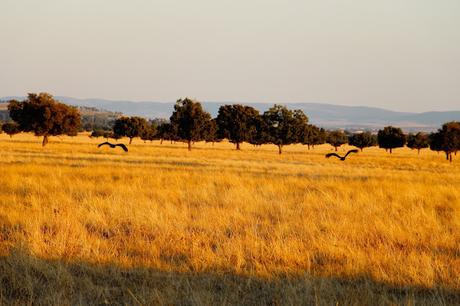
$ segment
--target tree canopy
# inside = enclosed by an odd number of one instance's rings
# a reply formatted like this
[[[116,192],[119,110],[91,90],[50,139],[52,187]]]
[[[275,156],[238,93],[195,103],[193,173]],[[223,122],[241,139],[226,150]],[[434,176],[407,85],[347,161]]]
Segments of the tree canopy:
[[[133,143],[132,142],[133,138],[138,137],[147,133],[148,129],[150,128],[145,118],[134,116],[132,117],[122,117],[116,120],[114,124],[113,129],[114,134],[123,137],[129,137],[129,144]]]
[[[188,150],[191,150],[192,142],[205,140],[209,132],[211,116],[208,112],[204,111],[200,103],[186,97],[185,99],[178,99],[175,105],[173,113],[170,119],[171,124],[176,136],[181,140],[186,141],[188,145]]]
[[[336,130],[338,131],[332,131],[327,133],[326,142],[333,146],[335,150],[336,152],[340,146],[347,143],[348,142],[348,138],[344,132],[342,131]]]
[[[307,145],[308,149],[310,149],[310,147],[314,147],[316,145],[324,144],[326,140],[326,132],[323,128],[319,128],[316,126],[311,124],[307,124],[301,131],[300,136],[299,142],[300,142],[305,145]]]
[[[48,136],[67,135],[74,135],[80,126],[80,114],[76,108],[56,101],[53,96],[47,93],[38,93],[40,94],[29,93],[27,99],[21,102],[14,100],[9,101],[8,109],[11,117],[18,124],[20,130],[26,132],[32,132],[37,136],[43,136],[43,140],[42,145],[45,146],[48,142]]]
[[[378,133],[378,143],[380,148],[389,149],[390,154],[391,154],[393,149],[396,148],[403,147],[406,143],[406,136],[400,128],[395,127],[391,126],[386,126],[383,130],[379,130]]]
[[[419,155],[421,149],[428,148],[430,144],[429,135],[425,133],[421,132],[419,132],[415,134],[409,134],[407,138],[407,147],[413,149],[417,149]]]
[[[362,152],[364,148],[369,147],[376,146],[377,144],[377,137],[369,132],[365,132],[361,133],[358,133],[354,134],[349,137],[349,144],[358,148],[359,148]]]
[[[1,130],[11,137],[16,134],[20,133],[21,131],[18,124],[15,122],[6,122],[8,123],[4,123],[1,127]]]
[[[140,138],[145,141],[153,141],[157,136],[157,123],[154,121],[148,123],[146,128],[144,129],[140,135]]]
[[[231,142],[235,144],[237,150],[240,150],[240,144],[245,141],[249,141],[251,137],[254,133],[256,128],[256,121],[258,116],[260,116],[259,112],[252,107],[238,104],[234,104],[232,105],[224,105],[219,108],[218,115],[216,119],[217,125],[217,136],[221,139],[226,138]]]
[[[443,151],[446,155],[446,160],[452,161],[452,154],[460,150],[460,122],[449,122],[444,124],[437,132],[430,135],[430,149],[437,151]]]
[[[296,110],[292,111],[281,105],[275,105],[263,114],[264,125],[267,130],[266,136],[268,142],[272,143],[278,146],[279,154],[282,154],[282,146],[294,143],[299,142],[300,136],[308,123],[308,117],[300,110]]]

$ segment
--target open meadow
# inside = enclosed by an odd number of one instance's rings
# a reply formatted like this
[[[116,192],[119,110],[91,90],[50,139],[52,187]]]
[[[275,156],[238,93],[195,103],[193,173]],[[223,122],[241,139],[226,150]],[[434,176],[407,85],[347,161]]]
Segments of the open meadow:
[[[323,156],[332,150],[328,144],[310,150],[301,145],[286,146],[280,156],[275,145],[267,145],[257,148],[245,143],[239,152],[230,143],[197,143],[189,153],[185,143],[147,142],[135,139],[127,154],[120,149],[96,148],[103,139],[90,139],[86,134],[75,137],[53,137],[44,149],[40,139],[28,134],[20,134],[11,138],[1,133],[0,138],[0,304],[34,304],[73,305],[77,304],[182,305],[445,305],[460,304],[460,156],[455,156],[452,164],[446,161],[444,155],[424,149],[420,155],[406,148],[394,150],[391,155],[376,147],[366,149],[343,162]],[[351,147],[342,147],[339,153]]]

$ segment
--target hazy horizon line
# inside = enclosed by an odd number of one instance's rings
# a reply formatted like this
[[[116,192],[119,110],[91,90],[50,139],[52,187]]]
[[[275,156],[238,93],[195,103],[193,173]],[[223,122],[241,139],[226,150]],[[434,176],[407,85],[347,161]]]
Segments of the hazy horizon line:
[[[227,100],[201,100],[194,97],[186,96],[181,98],[190,98],[202,103],[214,103],[218,104],[222,103],[237,104],[278,104],[282,105],[291,104],[308,104],[325,105],[346,107],[355,108],[362,108],[377,109],[401,113],[414,113],[419,114],[423,113],[440,112],[456,112],[460,111],[460,109],[447,109],[437,110],[415,111],[408,111],[391,109],[384,106],[377,106],[355,105],[342,104],[330,102],[287,102],[259,101],[249,101]],[[110,102],[148,103],[160,103],[164,104],[171,103],[175,103],[176,101],[147,100],[141,99],[142,100],[132,99],[134,100],[126,99],[113,99],[109,98],[89,97],[78,97],[63,95],[54,95],[52,96],[58,99],[61,98],[66,98],[78,100],[100,100]],[[0,100],[3,101],[7,98],[25,98],[25,95],[21,96],[15,95],[6,95],[4,96],[0,96]]]

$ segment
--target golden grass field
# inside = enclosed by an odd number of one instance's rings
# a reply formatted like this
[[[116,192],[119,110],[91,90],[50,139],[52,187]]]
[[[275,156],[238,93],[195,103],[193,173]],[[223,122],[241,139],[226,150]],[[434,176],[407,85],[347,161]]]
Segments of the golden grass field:
[[[237,152],[230,143],[198,144],[189,153],[183,143],[147,143],[135,138],[129,152],[95,147],[103,139],[91,139],[87,136],[53,138],[43,149],[39,138],[24,134],[10,137],[0,134],[0,304],[36,304],[73,305],[77,304],[184,305],[460,305],[460,156],[455,156],[453,164],[446,162],[443,155],[424,149],[420,155],[408,149],[396,149],[392,155],[378,148],[367,149],[344,162],[323,157],[332,147],[324,145],[309,151],[302,145],[285,147],[281,156],[273,144],[256,148],[245,143]]]

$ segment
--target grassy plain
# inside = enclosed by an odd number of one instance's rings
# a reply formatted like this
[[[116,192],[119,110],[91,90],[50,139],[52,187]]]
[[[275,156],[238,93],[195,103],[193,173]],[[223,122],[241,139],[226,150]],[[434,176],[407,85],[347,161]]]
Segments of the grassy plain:
[[[127,154],[120,150],[95,147],[99,141],[86,136],[54,138],[44,149],[33,135],[18,135],[13,138],[0,134],[0,304],[123,304],[142,305],[159,304],[202,305],[226,304],[297,305],[451,305],[460,303],[460,157],[450,164],[440,155],[424,149],[420,155],[408,149],[396,149],[392,156],[377,148],[366,149],[345,162],[324,159],[324,154],[332,150],[325,144],[310,151],[300,145],[286,147],[280,156],[275,146],[267,145],[257,149],[245,143],[239,153],[228,143],[198,144],[188,153],[185,144],[134,141]]]

